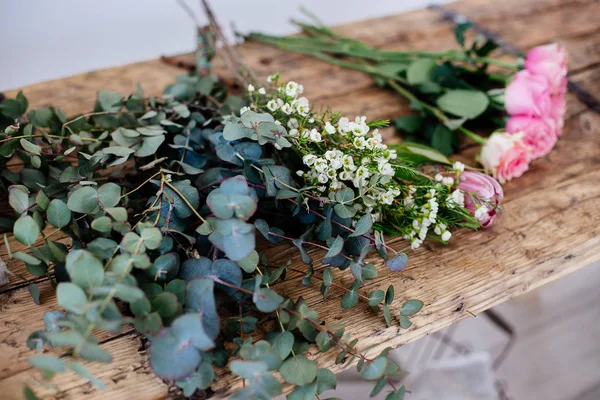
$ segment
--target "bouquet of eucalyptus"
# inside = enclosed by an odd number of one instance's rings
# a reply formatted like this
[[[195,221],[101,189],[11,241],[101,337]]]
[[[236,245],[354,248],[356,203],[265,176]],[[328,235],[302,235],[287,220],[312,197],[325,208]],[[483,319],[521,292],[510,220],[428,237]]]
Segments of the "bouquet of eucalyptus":
[[[467,22],[456,26],[455,35],[460,47],[442,52],[412,51],[390,51],[379,49],[340,35],[319,22],[317,18],[307,13],[313,22],[307,23],[293,21],[305,35],[296,37],[277,37],[259,33],[251,33],[246,39],[271,45],[286,50],[302,53],[333,64],[371,74],[378,85],[389,87],[408,101],[416,114],[394,118],[395,127],[406,135],[406,140],[426,144],[449,156],[459,150],[462,136],[482,146],[477,159],[487,172],[502,183],[522,175],[532,160],[543,156],[551,151],[561,133],[564,122],[567,66],[567,54],[562,46],[553,44],[537,47],[529,51],[524,57],[511,62],[488,56],[499,46],[494,40],[477,37],[470,43],[465,39],[471,24]],[[474,132],[483,130],[494,133],[487,138]]]

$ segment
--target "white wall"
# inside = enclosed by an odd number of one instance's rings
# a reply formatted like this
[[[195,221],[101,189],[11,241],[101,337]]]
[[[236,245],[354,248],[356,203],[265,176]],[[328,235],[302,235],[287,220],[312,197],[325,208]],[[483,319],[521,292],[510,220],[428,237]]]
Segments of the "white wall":
[[[164,54],[175,54],[191,51],[195,45],[194,25],[180,6],[172,0],[0,0],[0,90],[6,90],[41,81],[63,77],[91,70],[151,59]],[[293,33],[294,28],[289,22],[289,17],[300,17],[298,10],[301,4],[312,11],[328,24],[336,24],[406,11],[427,6],[431,0],[248,0],[213,0],[212,5],[222,26],[228,28],[233,21],[238,31],[245,32],[256,30],[277,34]],[[187,0],[203,23],[204,18],[197,0]]]

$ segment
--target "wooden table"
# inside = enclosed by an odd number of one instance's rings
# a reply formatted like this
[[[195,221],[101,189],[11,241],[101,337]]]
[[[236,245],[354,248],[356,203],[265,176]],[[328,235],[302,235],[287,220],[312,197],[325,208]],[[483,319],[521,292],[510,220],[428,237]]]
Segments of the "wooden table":
[[[600,259],[600,117],[569,93],[567,117],[564,132],[552,154],[534,162],[526,175],[506,185],[505,211],[493,228],[476,232],[458,231],[448,246],[429,244],[409,253],[410,265],[403,273],[392,274],[379,262],[380,276],[366,285],[368,291],[393,283],[397,293],[392,309],[397,316],[399,306],[405,299],[416,298],[424,301],[425,307],[414,319],[414,326],[405,331],[396,325],[387,329],[381,315],[371,313],[365,304],[351,310],[342,310],[338,302],[342,292],[333,289],[325,302],[316,287],[302,287],[292,274],[278,289],[295,298],[300,295],[326,319],[344,321],[349,332],[359,339],[359,347],[373,346],[372,354],[388,346],[398,347],[561,277]],[[55,394],[40,383],[39,376],[26,362],[31,353],[24,344],[28,333],[43,328],[42,313],[57,308],[53,290],[47,280],[39,279],[42,305],[35,306],[22,282],[12,279],[9,285],[0,288],[0,395],[3,399],[22,398],[22,383],[28,383],[43,398],[78,398],[143,399],[166,398],[170,387],[151,373],[140,337],[132,329],[125,329],[119,334],[100,334],[99,339],[115,358],[111,365],[91,365],[91,370],[107,384],[107,391],[101,392],[79,378],[64,374],[53,380],[62,393]],[[600,95],[600,3],[592,0],[506,0],[499,2],[467,0],[448,7],[467,16],[523,49],[553,41],[564,42],[570,54],[570,78],[596,96]],[[375,87],[370,77],[359,72],[344,70],[310,58],[253,44],[240,47],[244,58],[262,77],[279,70],[284,78],[301,82],[312,102],[326,105],[351,115],[366,115],[370,118],[391,118],[408,112],[406,103],[392,93]],[[182,71],[154,60],[23,87],[32,107],[59,105],[69,114],[91,110],[98,89],[111,89],[127,94],[135,91],[135,83],[140,82],[148,95],[156,95]],[[390,49],[418,49],[439,50],[454,47],[452,26],[431,9],[340,26],[339,32],[377,46]],[[312,350],[320,365],[332,366],[335,354],[324,355]],[[222,394],[238,383],[225,379],[214,386]],[[279,252],[300,264],[295,250],[285,247]],[[12,261],[7,264],[11,270],[28,276],[22,265]],[[395,248],[406,247],[406,241],[389,239]],[[471,159],[476,149],[468,147],[462,155]],[[6,249],[1,245],[0,256],[6,260]],[[393,131],[387,131],[387,140],[394,140]],[[13,98],[17,91],[10,91],[6,95]]]

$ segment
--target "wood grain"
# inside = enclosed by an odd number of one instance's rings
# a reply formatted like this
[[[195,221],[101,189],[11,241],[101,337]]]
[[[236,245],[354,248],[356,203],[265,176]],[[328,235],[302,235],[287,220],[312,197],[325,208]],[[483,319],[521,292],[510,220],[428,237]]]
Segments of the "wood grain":
[[[410,254],[410,265],[402,274],[391,274],[378,261],[380,276],[366,286],[365,291],[393,283],[398,297],[391,308],[396,315],[400,303],[411,297],[425,301],[425,308],[415,319],[412,329],[386,328],[382,316],[371,312],[363,305],[351,311],[341,309],[338,301],[343,293],[333,290],[325,302],[316,287],[302,287],[294,273],[277,288],[291,297],[302,296],[329,322],[345,321],[348,331],[360,340],[359,347],[375,346],[371,353],[388,346],[397,347],[442,328],[468,316],[468,312],[477,313],[567,274],[598,259],[600,243],[600,117],[588,111],[572,96],[568,97],[569,120],[555,150],[548,156],[533,163],[529,173],[506,186],[505,212],[492,229],[476,232],[458,231],[449,246],[428,245]],[[20,398],[22,384],[27,381],[42,398],[109,398],[166,398],[170,387],[149,373],[140,336],[126,331],[117,336],[105,334],[99,338],[115,358],[114,364],[89,367],[108,385],[103,393],[81,380],[68,375],[57,377],[54,382],[58,390],[44,386],[25,362],[30,353],[24,342],[26,335],[42,326],[41,314],[57,306],[49,282],[40,283],[43,305],[35,307],[22,283],[12,280],[10,286],[1,288],[0,307],[0,387],[8,398]],[[522,48],[557,40],[563,42],[571,54],[570,67],[575,70],[572,78],[592,93],[600,93],[600,55],[597,16],[600,9],[597,1],[532,0],[528,2],[508,0],[495,4],[492,12],[489,2],[469,0],[451,5],[455,11],[468,15]],[[314,104],[320,104],[352,114],[365,114],[372,118],[389,118],[408,113],[407,105],[391,92],[375,88],[370,77],[358,72],[345,70],[306,57],[253,44],[240,47],[244,58],[262,77],[279,70],[286,79],[301,81]],[[135,83],[140,82],[148,95],[157,95],[180,71],[156,60],[86,74],[23,88],[33,108],[51,104],[60,105],[70,114],[84,112],[92,107],[97,89],[111,89],[126,94],[135,90]],[[339,31],[374,45],[392,49],[409,48],[445,49],[454,46],[451,27],[432,11],[422,10],[339,27]],[[241,383],[227,379],[216,384],[217,394],[224,395]],[[285,246],[278,249],[281,257],[293,257],[296,269],[304,269],[294,250]],[[311,350],[320,365],[332,366],[335,354],[323,355]],[[407,246],[403,240],[389,239],[395,249]],[[21,265],[10,262],[11,271],[24,272]],[[221,74],[227,74],[218,61],[214,69]],[[470,148],[461,156],[472,157],[475,149]],[[388,130],[386,140],[399,140]],[[336,279],[346,282],[345,274],[337,273]],[[324,254],[311,251],[316,260]],[[2,247],[0,257],[6,259],[6,250]]]

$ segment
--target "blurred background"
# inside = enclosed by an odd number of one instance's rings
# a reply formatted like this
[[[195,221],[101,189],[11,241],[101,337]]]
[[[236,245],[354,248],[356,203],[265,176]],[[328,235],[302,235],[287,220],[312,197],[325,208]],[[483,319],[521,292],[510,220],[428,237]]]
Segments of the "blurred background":
[[[14,1],[2,0],[0,4],[0,48],[1,60],[11,62],[0,62],[0,92],[37,82],[64,77],[83,72],[192,51],[195,47],[195,28],[193,22],[176,0],[104,0],[100,1],[58,0],[51,1],[43,0]],[[241,32],[258,30],[274,34],[287,34],[296,31],[288,20],[298,14],[301,5],[313,12],[328,24],[338,24],[385,15],[401,13],[413,9],[425,7],[432,1],[426,0],[371,0],[367,2],[359,0],[288,0],[284,1],[264,0],[243,1],[239,0],[220,0],[210,2],[222,26],[233,39],[231,24],[235,20],[235,29]],[[206,23],[197,0],[186,1],[197,15],[201,25]],[[449,0],[436,1],[443,4]]]

